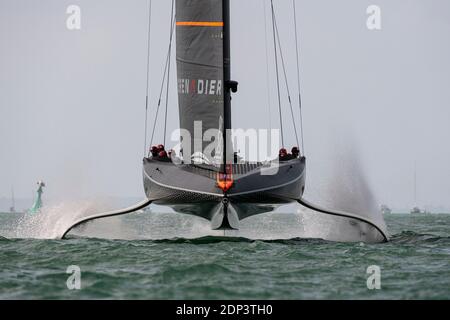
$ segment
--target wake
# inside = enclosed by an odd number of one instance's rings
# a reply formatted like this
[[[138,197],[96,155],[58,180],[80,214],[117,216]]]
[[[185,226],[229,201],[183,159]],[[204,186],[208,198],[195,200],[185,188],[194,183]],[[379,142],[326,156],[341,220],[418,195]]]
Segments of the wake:
[[[63,202],[58,204],[46,206],[42,208],[40,213],[34,214],[24,214],[15,222],[16,224],[11,238],[24,239],[59,239],[62,233],[76,221],[81,218],[98,212],[102,212],[111,209],[109,204],[106,202],[95,200],[88,200],[84,201]]]

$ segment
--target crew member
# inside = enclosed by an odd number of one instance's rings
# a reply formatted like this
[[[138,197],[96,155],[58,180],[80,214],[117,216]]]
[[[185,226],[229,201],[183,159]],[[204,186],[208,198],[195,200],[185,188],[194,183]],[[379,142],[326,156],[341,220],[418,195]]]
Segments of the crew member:
[[[164,150],[163,150],[159,152],[158,156],[158,160],[161,161],[166,162],[170,162],[171,160],[168,156],[167,152]]]
[[[283,149],[280,149],[279,154],[279,160],[282,161],[287,161],[288,159],[287,160],[288,155],[287,150],[285,148],[281,148]]]
[[[152,146],[150,150],[152,157],[154,158],[158,157],[158,147],[156,146]]]
[[[300,154],[299,148],[297,147],[293,147],[291,151],[292,153],[293,158],[298,158]]]

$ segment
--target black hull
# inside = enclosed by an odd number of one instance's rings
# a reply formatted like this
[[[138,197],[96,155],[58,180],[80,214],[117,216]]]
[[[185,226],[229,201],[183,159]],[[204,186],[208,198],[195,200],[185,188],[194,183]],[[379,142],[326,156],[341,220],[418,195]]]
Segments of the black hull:
[[[232,188],[225,193],[217,185],[215,171],[191,165],[183,165],[177,166],[172,163],[149,159],[144,159],[143,173],[144,177],[144,190],[149,200],[156,204],[168,206],[180,213],[198,216],[211,221],[213,229],[238,229],[239,221],[255,215],[272,211],[278,206],[295,202],[302,197],[305,185],[305,159],[303,158],[280,163],[278,169],[267,166],[247,164],[233,165],[233,173],[234,183]]]

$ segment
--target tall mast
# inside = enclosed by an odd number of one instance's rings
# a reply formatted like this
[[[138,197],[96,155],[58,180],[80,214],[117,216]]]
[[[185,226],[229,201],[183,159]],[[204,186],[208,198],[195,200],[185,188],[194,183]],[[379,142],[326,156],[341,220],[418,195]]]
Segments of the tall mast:
[[[414,206],[417,206],[417,165],[415,162],[414,169]]]
[[[229,0],[223,0],[223,19],[224,23],[223,34],[223,67],[225,88],[224,93],[224,119],[223,136],[224,150],[223,148],[224,156],[223,158],[225,166],[227,164],[228,146],[229,141],[227,141],[227,130],[231,129],[231,90],[229,83],[231,79],[231,69],[230,28],[230,4]]]
[[[11,211],[15,211],[15,200],[14,191],[14,187],[11,188],[12,202],[12,206],[11,210],[12,209]]]
[[[231,113],[231,92],[237,92],[238,83],[231,80],[231,61],[230,28],[230,0],[223,0],[223,20],[224,24],[223,31],[223,67],[225,88],[224,93],[224,130],[223,134],[224,148],[224,164],[230,163],[232,159],[227,159],[228,151],[231,146],[227,145],[232,142],[227,140],[227,131],[232,128]]]

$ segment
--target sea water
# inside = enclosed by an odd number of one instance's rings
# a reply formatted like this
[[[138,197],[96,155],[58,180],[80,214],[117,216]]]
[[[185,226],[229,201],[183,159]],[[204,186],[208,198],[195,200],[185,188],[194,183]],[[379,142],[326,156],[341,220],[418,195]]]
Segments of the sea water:
[[[318,239],[301,239],[303,220],[301,213],[295,211],[273,213],[260,216],[244,228],[250,228],[246,235],[257,239],[224,235],[223,231],[210,231],[208,221],[170,213],[143,212],[120,218],[110,218],[90,224],[73,232],[68,240],[52,240],[59,228],[42,217],[0,213],[0,299],[390,299],[450,299],[450,215],[430,215],[418,216],[395,214],[384,216],[391,235],[390,243],[374,244],[329,242]],[[72,204],[53,209],[48,215],[54,220],[60,210],[93,210],[95,206],[88,202],[77,207]],[[68,285],[68,279],[72,276],[73,266],[79,269],[80,291]],[[374,276],[378,277],[380,288],[376,289],[371,284]],[[372,274],[373,266],[379,267],[379,274]],[[63,218],[58,226],[65,223]]]

